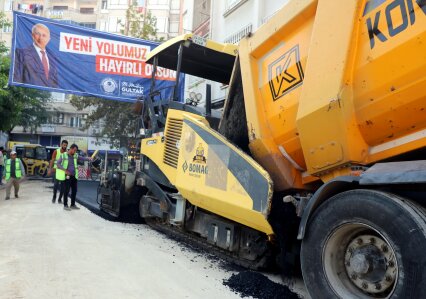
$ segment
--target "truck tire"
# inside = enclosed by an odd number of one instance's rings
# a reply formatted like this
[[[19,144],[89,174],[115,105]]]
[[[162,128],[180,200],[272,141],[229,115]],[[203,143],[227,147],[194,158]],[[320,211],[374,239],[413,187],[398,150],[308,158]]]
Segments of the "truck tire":
[[[302,271],[305,283],[312,298],[320,299],[343,298],[426,298],[426,217],[422,208],[411,202],[389,193],[367,190],[351,190],[337,195],[329,199],[316,210],[309,223],[305,237],[302,242],[301,257]]]

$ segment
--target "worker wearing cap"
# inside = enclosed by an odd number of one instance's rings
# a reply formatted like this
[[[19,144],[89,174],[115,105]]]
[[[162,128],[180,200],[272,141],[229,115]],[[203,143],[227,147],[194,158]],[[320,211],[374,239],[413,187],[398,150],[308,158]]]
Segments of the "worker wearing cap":
[[[16,151],[11,151],[10,155],[10,159],[6,160],[5,165],[5,169],[6,191],[6,196],[5,200],[10,200],[10,192],[13,184],[14,188],[15,198],[19,198],[18,194],[21,180],[25,175],[25,169],[21,160],[16,157]]]

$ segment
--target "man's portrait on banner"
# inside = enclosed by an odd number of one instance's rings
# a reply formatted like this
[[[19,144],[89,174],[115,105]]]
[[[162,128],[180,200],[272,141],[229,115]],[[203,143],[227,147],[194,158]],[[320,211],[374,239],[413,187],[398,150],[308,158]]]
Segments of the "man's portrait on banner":
[[[15,58],[15,66],[13,80],[14,82],[49,87],[58,87],[58,76],[56,60],[52,52],[47,49],[47,46],[50,40],[50,31],[48,27],[43,24],[39,23],[32,26],[32,37],[33,43],[25,48],[16,49]]]

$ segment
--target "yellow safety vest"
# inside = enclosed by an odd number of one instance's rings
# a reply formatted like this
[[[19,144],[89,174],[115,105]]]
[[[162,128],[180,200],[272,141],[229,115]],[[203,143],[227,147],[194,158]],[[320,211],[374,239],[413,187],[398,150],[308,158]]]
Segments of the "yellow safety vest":
[[[54,163],[54,167],[56,170],[57,166],[57,162],[60,158],[61,154],[61,148],[59,148],[55,150],[56,152],[56,154]]]
[[[62,169],[57,168],[56,173],[56,179],[60,181],[64,181],[66,179],[66,175],[65,171],[61,170]],[[62,158],[62,167],[65,169],[67,169],[68,165],[68,158],[69,156],[67,152],[61,154]],[[77,154],[75,154],[73,158],[74,158],[75,176],[77,180],[78,178],[78,171],[77,158]]]
[[[22,177],[22,173],[20,165],[21,165],[20,160],[21,159],[17,158],[15,160],[15,175],[18,179]],[[11,159],[8,159],[6,162],[6,180],[7,182],[10,178],[11,174]]]

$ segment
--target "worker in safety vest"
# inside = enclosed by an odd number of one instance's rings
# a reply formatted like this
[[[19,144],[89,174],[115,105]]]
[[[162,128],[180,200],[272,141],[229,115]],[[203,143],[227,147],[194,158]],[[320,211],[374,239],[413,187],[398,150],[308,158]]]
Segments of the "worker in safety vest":
[[[61,155],[62,154],[67,152],[68,141],[66,140],[62,140],[61,145],[61,147],[60,147],[53,152],[49,167],[48,175],[50,176],[53,172],[53,177],[52,175],[54,185],[53,188],[53,194],[52,203],[56,203],[56,197],[58,189],[60,190],[59,198],[58,199],[58,203],[61,204],[64,191],[64,190],[61,186],[61,181],[60,181],[56,179],[57,171],[56,172],[57,168],[56,162],[60,159]]]
[[[3,176],[4,164],[5,160],[4,162],[4,157],[3,152],[4,148],[2,147],[0,147],[0,185],[3,185],[2,180]]]
[[[77,155],[78,146],[73,143],[67,153],[63,153],[59,159],[56,164],[57,166],[56,173],[57,171],[56,179],[60,181],[64,190],[64,210],[79,209],[75,204],[75,201],[77,192],[78,166],[77,161],[84,161],[93,160],[90,158],[85,158]],[[72,206],[68,207],[68,195],[71,188],[71,205]]]
[[[16,152],[12,151],[10,154],[10,159],[6,160],[5,165],[5,169],[6,191],[6,195],[5,200],[10,200],[10,193],[12,185],[14,186],[15,199],[19,197],[18,195],[20,184],[21,179],[25,176],[25,169],[21,160],[17,156]]]

